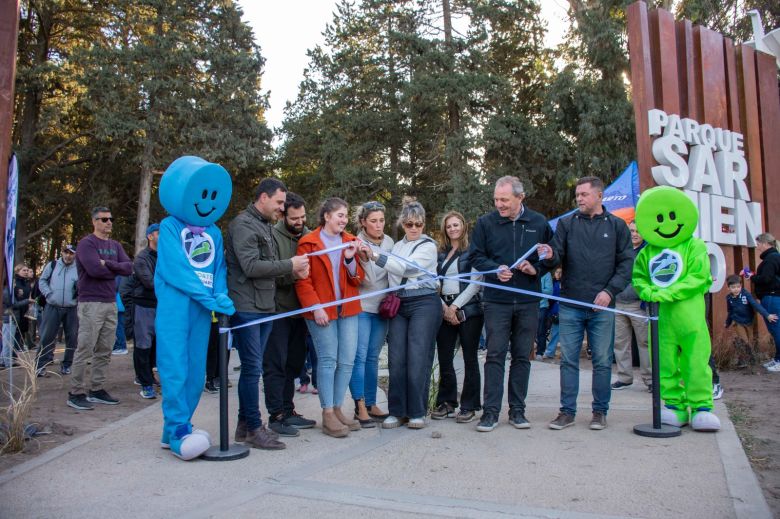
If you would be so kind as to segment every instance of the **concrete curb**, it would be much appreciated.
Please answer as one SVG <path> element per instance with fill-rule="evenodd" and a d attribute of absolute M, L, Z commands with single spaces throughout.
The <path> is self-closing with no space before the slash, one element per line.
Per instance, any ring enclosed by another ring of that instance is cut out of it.
<path fill-rule="evenodd" d="M 765 498 L 758 480 L 752 468 L 736 431 L 725 403 L 717 401 L 715 407 L 719 415 L 728 417 L 727 421 L 722 419 L 722 430 L 716 434 L 717 442 L 725 472 L 727 488 L 732 499 L 736 517 L 740 519 L 772 519 L 773 515 Z"/>

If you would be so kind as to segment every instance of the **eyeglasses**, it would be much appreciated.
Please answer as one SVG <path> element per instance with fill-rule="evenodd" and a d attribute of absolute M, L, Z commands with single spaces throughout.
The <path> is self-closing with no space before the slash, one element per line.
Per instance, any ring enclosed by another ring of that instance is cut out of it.
<path fill-rule="evenodd" d="M 379 202 L 373 201 L 363 204 L 363 208 L 368 211 L 380 210 L 383 211 L 385 210 L 385 206 Z"/>
<path fill-rule="evenodd" d="M 423 222 L 406 222 L 402 225 L 406 228 L 410 229 L 414 227 L 415 228 L 423 228 L 424 224 Z"/>
<path fill-rule="evenodd" d="M 111 217 L 98 217 L 94 219 L 96 220 L 100 220 L 102 223 L 113 222 L 115 218 Z"/>

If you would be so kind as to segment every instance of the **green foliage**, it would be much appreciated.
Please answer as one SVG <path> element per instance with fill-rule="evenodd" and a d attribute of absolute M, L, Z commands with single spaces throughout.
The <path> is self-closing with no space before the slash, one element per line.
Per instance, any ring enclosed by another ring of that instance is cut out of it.
<path fill-rule="evenodd" d="M 242 208 L 258 175 L 269 167 L 271 133 L 262 118 L 268 102 L 259 85 L 264 62 L 249 27 L 241 21 L 241 11 L 233 1 L 107 0 L 99 3 L 74 0 L 54 0 L 45 2 L 23 1 L 20 31 L 14 144 L 22 159 L 20 175 L 20 243 L 27 241 L 26 254 L 33 261 L 48 247 L 75 240 L 91 231 L 87 210 L 94 205 L 109 205 L 118 218 L 114 236 L 132 250 L 141 171 L 160 174 L 172 160 L 183 154 L 195 154 L 224 165 L 234 175 L 236 212 Z M 151 217 L 157 221 L 165 215 L 153 195 Z"/>
<path fill-rule="evenodd" d="M 181 154 L 196 154 L 225 165 L 234 178 L 234 201 L 225 219 L 243 209 L 258 178 L 273 171 L 308 200 L 310 209 L 327 196 L 338 195 L 355 204 L 377 198 L 390 206 L 389 223 L 405 196 L 415 196 L 428 210 L 430 228 L 438 228 L 437 218 L 450 209 L 461 210 L 471 221 L 492 208 L 492 185 L 499 176 L 516 175 L 524 181 L 530 206 L 551 217 L 571 208 L 573 179 L 590 174 L 611 182 L 635 156 L 634 127 L 629 86 L 625 10 L 629 0 L 570 0 L 570 28 L 561 47 L 546 49 L 538 0 L 342 0 L 325 30 L 323 46 L 309 50 L 309 63 L 295 101 L 287 106 L 276 156 L 270 146 L 271 134 L 262 117 L 268 100 L 261 90 L 263 59 L 234 0 L 48 0 L 44 2 L 22 0 L 13 143 L 21 158 L 19 240 L 34 266 L 49 249 L 92 231 L 86 214 L 91 205 L 108 204 L 117 216 L 116 237 L 130 247 L 137 214 L 140 178 L 161 172 Z M 735 1 L 684 0 L 650 2 L 732 36 L 738 42 L 752 37 L 745 11 L 758 7 L 768 31 L 780 24 L 776 0 Z M 152 195 L 151 220 L 164 216 Z"/>

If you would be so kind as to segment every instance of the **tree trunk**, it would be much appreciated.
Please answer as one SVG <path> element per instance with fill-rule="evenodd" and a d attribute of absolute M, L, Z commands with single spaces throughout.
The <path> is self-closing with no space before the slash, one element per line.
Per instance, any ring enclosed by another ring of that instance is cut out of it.
<path fill-rule="evenodd" d="M 454 73 L 455 51 L 452 36 L 452 27 L 450 3 L 449 0 L 442 0 L 443 4 L 443 20 L 445 36 L 445 42 L 450 59 L 451 69 L 449 70 L 450 74 Z M 455 102 L 450 94 L 447 101 L 448 108 L 449 130 L 448 134 L 452 135 L 458 131 L 460 127 L 459 112 Z"/>
<path fill-rule="evenodd" d="M 43 85 L 34 83 L 24 94 L 18 146 L 21 153 L 19 158 L 18 185 L 19 201 L 21 206 L 22 197 L 26 196 L 27 188 L 32 173 L 31 169 L 37 159 L 32 155 L 38 130 L 42 103 L 44 98 Z M 52 13 L 44 6 L 36 10 L 39 22 L 35 39 L 34 66 L 42 68 L 49 61 L 50 45 L 50 36 L 54 23 Z M 16 241 L 17 246 L 16 257 L 22 258 L 27 240 L 28 232 L 27 226 L 28 216 L 27 211 L 22 211 L 17 214 Z M 27 16 L 35 16 L 31 11 Z"/>
<path fill-rule="evenodd" d="M 134 248 L 136 256 L 146 245 L 146 234 L 145 232 L 149 222 L 150 204 L 153 179 L 152 163 L 153 157 L 152 149 L 153 145 L 148 136 L 145 145 L 140 180 L 138 206 L 136 218 L 135 241 Z"/>

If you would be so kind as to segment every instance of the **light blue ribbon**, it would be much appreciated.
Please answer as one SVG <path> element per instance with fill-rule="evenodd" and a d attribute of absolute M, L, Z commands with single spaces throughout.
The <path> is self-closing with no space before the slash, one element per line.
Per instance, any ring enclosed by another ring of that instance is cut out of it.
<path fill-rule="evenodd" d="M 658 318 L 634 313 L 571 299 L 513 287 L 484 282 L 473 279 L 463 279 L 499 273 L 500 269 L 479 272 L 461 273 L 450 276 L 435 275 L 408 259 L 386 251 L 382 252 L 414 267 L 431 276 L 431 278 L 412 280 L 402 285 L 379 290 L 312 306 L 269 316 L 230 327 L 219 327 L 219 333 L 228 333 L 229 346 L 232 342 L 232 331 L 239 329 L 299 315 L 319 309 L 323 309 L 375 296 L 399 291 L 408 287 L 436 280 L 457 280 L 478 285 L 536 297 L 549 299 L 564 303 L 596 310 L 600 310 L 647 320 L 658 320 Z M 529 251 L 519 259 L 512 265 L 517 265 L 530 255 Z M 535 250 L 535 246 L 529 250 Z"/>

